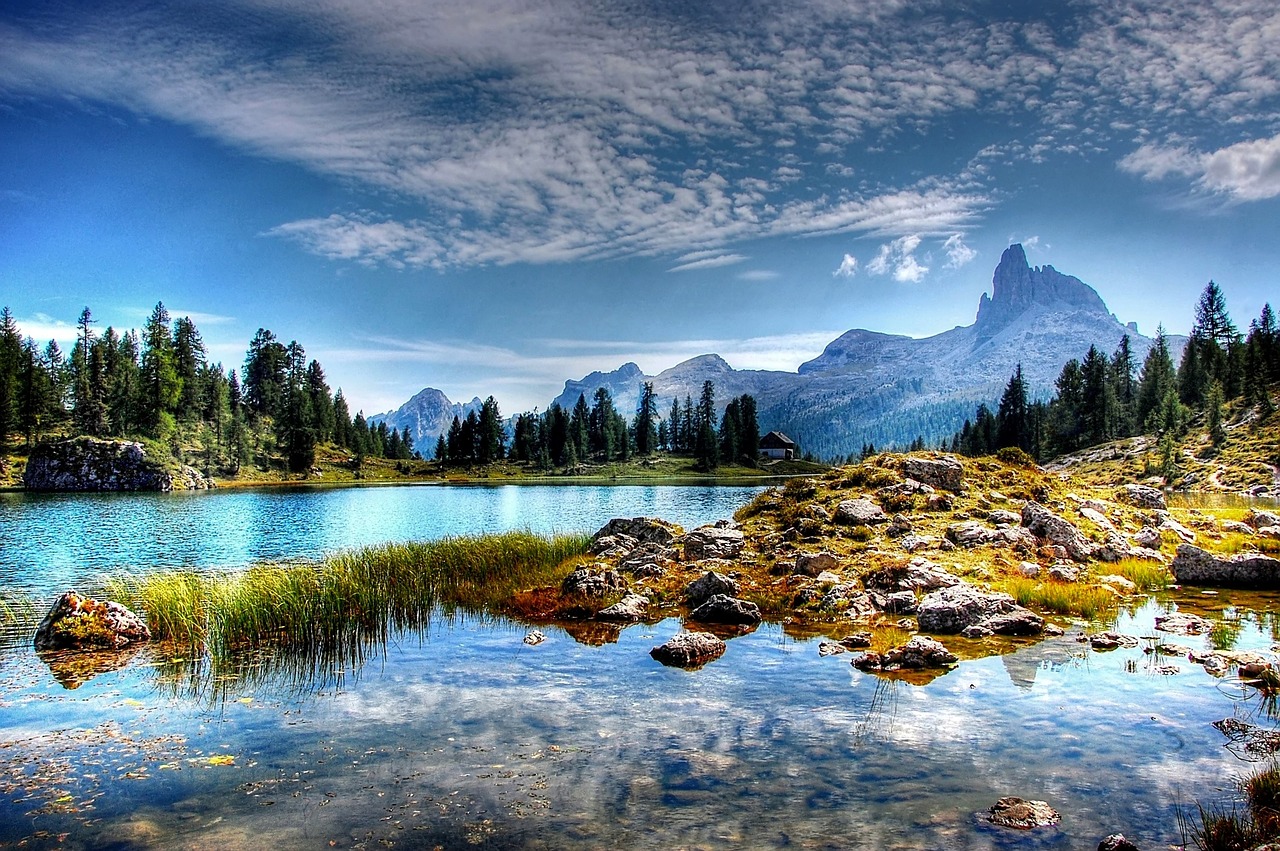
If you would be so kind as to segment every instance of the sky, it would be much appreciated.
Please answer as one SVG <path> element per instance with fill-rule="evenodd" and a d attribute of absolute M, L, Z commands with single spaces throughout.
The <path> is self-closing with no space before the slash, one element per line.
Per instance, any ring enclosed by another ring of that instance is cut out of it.
<path fill-rule="evenodd" d="M 506 414 L 546 406 L 566 380 L 633 361 L 651 375 L 699 353 L 718 352 L 735 367 L 793 370 L 851 327 L 926 337 L 971 322 L 1004 247 L 1021 241 L 1033 265 L 1049 264 L 1094 286 L 1120 320 L 1187 333 L 1197 295 L 1215 279 L 1241 329 L 1280 293 L 1275 274 L 1280 214 L 1280 8 L 1271 0 L 1004 2 L 628 0 L 223 0 L 219 2 L 0 0 L 0 298 L 34 339 L 72 341 L 79 312 L 88 305 L 100 329 L 140 327 L 157 302 L 197 323 L 213 360 L 235 368 L 259 326 L 303 345 L 358 410 L 386 412 L 429 385 L 460 401 L 494 394 Z"/>

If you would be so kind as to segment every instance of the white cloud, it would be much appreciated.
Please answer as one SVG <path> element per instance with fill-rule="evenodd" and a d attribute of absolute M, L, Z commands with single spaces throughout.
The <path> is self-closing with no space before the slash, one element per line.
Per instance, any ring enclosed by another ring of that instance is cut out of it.
<path fill-rule="evenodd" d="M 709 256 L 700 256 L 695 259 L 686 259 L 690 255 L 680 258 L 683 262 L 667 270 L 672 272 L 714 268 L 737 264 L 747 260 L 746 256 L 739 254 L 722 254 L 717 252 Z"/>
<path fill-rule="evenodd" d="M 851 278 L 855 276 L 858 265 L 857 259 L 853 256 L 846 253 L 843 258 L 838 268 L 831 274 L 835 277 Z"/>
<path fill-rule="evenodd" d="M 867 272 L 877 275 L 892 274 L 895 281 L 902 283 L 917 283 L 925 277 L 929 271 L 929 267 L 920 264 L 914 254 L 921 242 L 921 235 L 911 234 L 881 245 L 876 256 L 866 266 Z"/>
<path fill-rule="evenodd" d="M 1208 153 L 1200 152 L 1186 145 L 1165 146 L 1146 143 L 1119 161 L 1119 168 L 1149 181 L 1155 181 L 1170 177 L 1192 177 L 1196 186 L 1209 191 L 1226 195 L 1236 201 L 1258 201 L 1280 196 L 1280 133 L 1272 137 L 1239 142 Z"/>
<path fill-rule="evenodd" d="M 948 259 L 944 268 L 955 269 L 962 267 L 975 259 L 977 255 L 976 251 L 964 243 L 962 234 L 956 233 L 947 238 L 943 244 L 943 248 L 947 253 Z"/>
<path fill-rule="evenodd" d="M 757 269 L 740 272 L 736 277 L 741 280 L 753 282 L 759 282 L 775 280 L 780 277 L 779 273 L 771 270 Z"/>
<path fill-rule="evenodd" d="M 44 344 L 51 340 L 56 340 L 65 353 L 69 354 L 69 347 L 78 339 L 78 330 L 75 325 L 42 313 L 37 313 L 27 319 L 15 317 L 15 321 L 18 326 L 23 337 L 30 337 L 43 349 Z"/>

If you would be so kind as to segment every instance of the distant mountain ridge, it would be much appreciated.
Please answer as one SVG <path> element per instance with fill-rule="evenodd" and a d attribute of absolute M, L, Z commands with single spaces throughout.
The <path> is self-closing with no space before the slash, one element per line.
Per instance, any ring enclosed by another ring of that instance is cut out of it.
<path fill-rule="evenodd" d="M 579 380 L 568 380 L 554 402 L 570 410 L 581 394 L 590 403 L 598 387 L 607 387 L 618 409 L 630 416 L 637 406 L 642 383 L 652 380 L 662 416 L 667 416 L 672 399 L 697 398 L 706 379 L 714 382 L 720 409 L 732 398 L 748 392 L 756 397 L 761 431 L 781 430 L 797 441 L 803 450 L 826 458 L 856 453 L 865 442 L 881 447 L 904 446 L 919 436 L 931 443 L 954 433 L 980 402 L 995 402 L 1019 362 L 1033 396 L 1049 396 L 1062 367 L 1070 358 L 1082 358 L 1092 344 L 1109 356 L 1127 333 L 1138 365 L 1153 342 L 1110 314 L 1102 297 L 1087 284 L 1050 266 L 1031 267 L 1021 244 L 1006 248 L 993 274 L 991 294 L 982 293 L 974 323 L 921 339 L 854 328 L 828 344 L 820 355 L 791 372 L 735 369 L 717 354 L 701 354 L 650 377 L 634 363 L 627 363 L 610 372 L 595 371 Z M 1178 340 L 1170 339 L 1176 359 Z"/>
<path fill-rule="evenodd" d="M 388 427 L 400 431 L 407 427 L 415 448 L 424 458 L 433 458 L 438 437 L 447 432 L 455 416 L 464 419 L 471 410 L 479 412 L 483 402 L 477 397 L 465 404 L 451 402 L 443 392 L 428 386 L 395 410 L 369 417 L 369 422 L 375 424 L 385 422 Z"/>

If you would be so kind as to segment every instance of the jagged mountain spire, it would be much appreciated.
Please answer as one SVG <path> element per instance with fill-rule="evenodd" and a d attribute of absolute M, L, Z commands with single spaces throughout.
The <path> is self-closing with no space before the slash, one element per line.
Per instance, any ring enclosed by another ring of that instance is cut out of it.
<path fill-rule="evenodd" d="M 1073 276 L 1063 275 L 1050 265 L 1030 267 L 1023 246 L 1015 243 L 1005 250 L 993 275 L 991 295 L 982 294 L 977 315 L 977 325 L 984 328 L 1000 327 L 1034 307 L 1060 309 L 1067 308 L 1109 315 L 1105 303 L 1091 287 Z"/>

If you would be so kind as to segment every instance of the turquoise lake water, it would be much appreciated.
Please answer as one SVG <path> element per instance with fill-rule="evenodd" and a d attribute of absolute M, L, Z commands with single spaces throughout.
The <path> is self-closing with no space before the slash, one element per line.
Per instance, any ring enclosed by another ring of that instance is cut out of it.
<path fill-rule="evenodd" d="M 1256 768 L 1211 725 L 1228 716 L 1275 727 L 1260 696 L 1231 678 L 1217 679 L 1183 657 L 1150 655 L 1156 614 L 1181 607 L 1222 622 L 1214 636 L 1162 637 L 1197 650 L 1217 643 L 1268 652 L 1276 638 L 1280 597 L 1224 593 L 1161 596 L 1120 611 L 1113 626 L 1144 639 L 1140 647 L 1100 654 L 1073 640 L 1083 625 L 1069 625 L 1068 636 L 969 661 L 922 686 L 856 672 L 848 654 L 820 657 L 816 644 L 772 623 L 731 641 L 724 657 L 695 672 L 664 668 L 647 651 L 683 628 L 677 620 L 627 627 L 601 646 L 580 643 L 562 629 L 542 627 L 548 640 L 532 648 L 521 641 L 530 627 L 500 619 L 439 619 L 423 632 L 398 633 L 354 658 L 311 660 L 265 655 L 217 672 L 155 646 L 101 661 L 96 670 L 73 670 L 20 644 L 0 654 L 0 842 L 38 848 L 417 848 L 554 849 L 635 848 L 1088 849 L 1117 829 L 1148 850 L 1178 842 L 1177 809 L 1228 803 L 1236 778 Z M 289 558 L 388 540 L 505 528 L 593 529 L 614 515 L 661 514 L 690 525 L 728 515 L 752 495 L 748 489 L 519 488 L 370 489 L 113 498 L 7 499 L 2 518 L 6 583 L 56 589 L 91 557 L 93 569 L 160 564 L 232 566 L 259 558 Z M 977 814 L 1010 794 L 1049 801 L 1063 816 L 1060 826 L 1027 833 L 992 827 Z M 945 638 L 961 651 L 981 652 L 983 645 Z M 66 530 L 38 529 L 42 517 Z"/>

